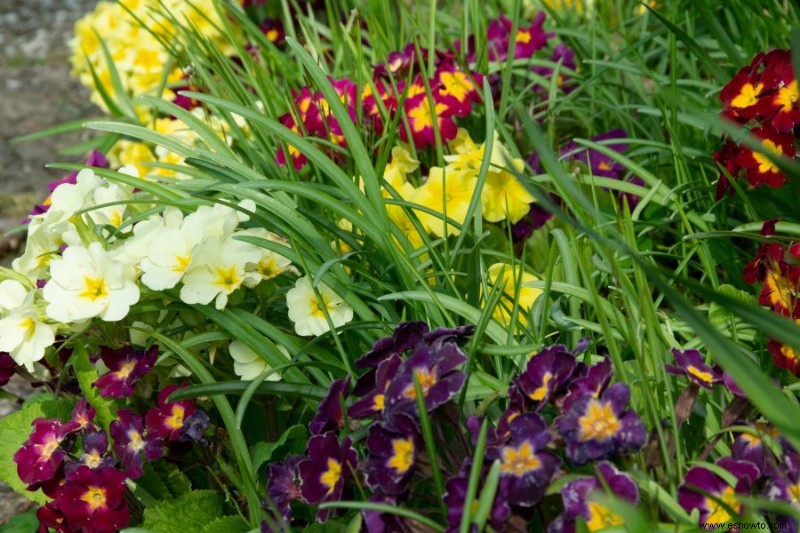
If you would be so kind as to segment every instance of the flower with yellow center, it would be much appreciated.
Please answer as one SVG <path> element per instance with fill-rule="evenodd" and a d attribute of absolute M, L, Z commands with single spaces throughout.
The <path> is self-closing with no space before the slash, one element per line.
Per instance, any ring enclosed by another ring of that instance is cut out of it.
<path fill-rule="evenodd" d="M 340 462 L 332 458 L 328 458 L 327 469 L 321 474 L 320 481 L 327 489 L 328 487 L 327 494 L 331 494 L 335 489 L 336 485 L 342 477 L 342 468 Z"/>
<path fill-rule="evenodd" d="M 353 319 L 353 309 L 344 302 L 341 297 L 326 285 L 322 283 L 318 284 L 315 291 L 308 276 L 298 278 L 294 288 L 287 292 L 286 297 L 289 318 L 294 323 L 296 335 L 303 336 L 319 336 L 331 330 L 326 317 L 328 317 L 335 328 L 345 325 Z"/>
<path fill-rule="evenodd" d="M 589 501 L 587 505 L 590 517 L 586 524 L 587 528 L 590 532 L 600 531 L 609 527 L 624 524 L 623 518 L 609 509 L 607 506 L 594 501 Z"/>
<path fill-rule="evenodd" d="M 753 152 L 753 156 L 758 164 L 758 172 L 764 173 L 780 174 L 780 169 L 765 153 L 757 152 Z M 774 156 L 780 157 L 783 153 L 783 148 L 778 144 L 768 139 L 762 140 L 762 145 L 766 152 Z"/>
<path fill-rule="evenodd" d="M 709 514 L 705 521 L 706 524 L 728 523 L 731 519 L 732 515 L 728 509 L 730 509 L 737 514 L 740 512 L 742 505 L 737 501 L 735 491 L 733 487 L 727 486 L 721 494 L 706 497 L 705 501 L 706 505 L 709 510 Z"/>
<path fill-rule="evenodd" d="M 579 440 L 583 441 L 590 440 L 605 440 L 614 437 L 621 428 L 622 424 L 614 412 L 611 402 L 602 402 L 593 398 L 587 405 L 586 412 L 579 420 L 580 431 Z"/>
<path fill-rule="evenodd" d="M 741 88 L 738 95 L 732 99 L 731 106 L 737 108 L 746 108 L 756 104 L 760 95 L 764 88 L 764 86 L 761 82 L 754 86 L 752 83 L 745 83 Z"/>
<path fill-rule="evenodd" d="M 131 306 L 139 301 L 139 289 L 135 282 L 136 273 L 132 265 L 121 262 L 111 254 L 105 251 L 100 243 L 94 242 L 87 248 L 76 245 L 67 247 L 61 258 L 52 261 L 50 267 L 51 278 L 43 288 L 43 298 L 49 303 L 45 311 L 49 317 L 56 321 L 68 323 L 96 317 L 106 321 L 119 321 L 127 315 Z"/>
<path fill-rule="evenodd" d="M 80 499 L 88 504 L 90 512 L 93 512 L 99 509 L 106 507 L 106 493 L 104 488 L 90 485 Z"/>
<path fill-rule="evenodd" d="M 518 477 L 522 477 L 527 474 L 538 469 L 542 466 L 542 462 L 536 455 L 529 441 L 525 440 L 518 447 L 506 446 L 502 448 L 502 460 L 500 469 L 502 474 L 509 474 Z"/>
<path fill-rule="evenodd" d="M 406 473 L 414 463 L 414 456 L 415 448 L 413 439 L 409 438 L 405 439 L 400 438 L 391 440 L 392 450 L 392 454 L 388 462 L 388 466 L 394 469 L 400 474 Z"/>
<path fill-rule="evenodd" d="M 241 378 L 242 381 L 251 381 L 255 379 L 265 371 L 271 368 L 267 361 L 244 343 L 235 339 L 229 346 L 229 352 L 234 362 L 234 373 Z M 279 372 L 273 372 L 266 377 L 266 381 L 281 381 L 281 376 Z M 282 346 L 278 346 L 278 349 L 287 364 L 290 359 L 289 353 Z"/>
<path fill-rule="evenodd" d="M 33 371 L 33 363 L 42 359 L 46 349 L 55 342 L 55 328 L 44 323 L 41 311 L 35 303 L 35 291 L 28 292 L 22 284 L 15 280 L 6 280 L 0 283 L 0 318 L 0 352 L 7 352 L 17 364 L 25 366 L 29 371 Z"/>

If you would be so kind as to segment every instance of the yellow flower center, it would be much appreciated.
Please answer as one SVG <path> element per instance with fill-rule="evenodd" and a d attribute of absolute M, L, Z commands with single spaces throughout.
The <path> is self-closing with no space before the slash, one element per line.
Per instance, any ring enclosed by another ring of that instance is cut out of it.
<path fill-rule="evenodd" d="M 89 505 L 90 512 L 93 512 L 98 509 L 106 506 L 106 498 L 105 491 L 102 487 L 90 486 L 80 499 Z"/>
<path fill-rule="evenodd" d="M 120 379 L 125 379 L 129 377 L 136 365 L 136 361 L 131 361 L 122 364 L 119 369 L 115 373 L 116 377 Z"/>
<path fill-rule="evenodd" d="M 327 494 L 331 494 L 341 477 L 342 470 L 341 463 L 330 457 L 327 464 L 328 468 L 322 475 L 320 479 L 321 483 L 328 488 Z"/>
<path fill-rule="evenodd" d="M 172 409 L 172 415 L 165 419 L 165 423 L 167 427 L 174 430 L 179 429 L 183 427 L 184 421 L 185 410 L 183 406 L 179 405 L 175 405 Z"/>
<path fill-rule="evenodd" d="M 383 394 L 379 394 L 375 396 L 373 406 L 375 410 L 381 411 L 384 409 L 385 403 L 385 395 Z"/>
<path fill-rule="evenodd" d="M 408 114 L 410 121 L 411 128 L 416 132 L 420 132 L 427 128 L 432 128 L 434 117 L 434 112 L 437 116 L 446 109 L 446 104 L 436 104 L 433 113 L 427 98 L 423 98 L 417 106 L 411 109 L 411 110 Z"/>
<path fill-rule="evenodd" d="M 587 522 L 587 527 L 590 532 L 598 531 L 613 526 L 625 523 L 621 516 L 613 512 L 606 506 L 596 502 L 590 501 L 587 504 L 589 510 L 590 518 Z"/>
<path fill-rule="evenodd" d="M 782 310 L 789 310 L 791 305 L 792 295 L 792 285 L 789 280 L 784 277 L 779 271 L 770 270 L 767 274 L 765 281 L 769 290 L 768 296 L 771 305 Z"/>
<path fill-rule="evenodd" d="M 758 170 L 761 173 L 778 173 L 781 171 L 776 164 L 772 162 L 766 154 L 758 152 L 753 152 L 753 157 L 759 163 Z M 766 151 L 774 155 L 778 156 L 782 155 L 783 151 L 782 147 L 770 140 L 766 139 L 761 142 Z"/>
<path fill-rule="evenodd" d="M 89 300 L 93 302 L 100 298 L 108 297 L 108 290 L 106 284 L 105 279 L 101 277 L 97 278 L 93 278 L 86 276 L 84 278 L 85 289 L 78 296 Z"/>
<path fill-rule="evenodd" d="M 39 461 L 41 462 L 49 460 L 52 455 L 59 447 L 60 441 L 54 437 L 49 437 L 51 438 L 44 443 L 45 444 L 39 445 L 41 449 Z"/>
<path fill-rule="evenodd" d="M 775 98 L 775 103 L 780 106 L 783 112 L 789 112 L 792 110 L 800 95 L 798 91 L 798 83 L 796 79 L 788 85 L 779 90 Z"/>
<path fill-rule="evenodd" d="M 102 459 L 101 455 L 96 451 L 84 455 L 84 463 L 90 468 L 94 469 L 100 466 Z"/>
<path fill-rule="evenodd" d="M 516 39 L 515 39 L 517 43 L 527 44 L 531 41 L 532 37 L 530 32 L 526 30 L 518 30 L 516 35 Z"/>
<path fill-rule="evenodd" d="M 717 498 L 706 497 L 706 506 L 711 512 L 704 522 L 708 524 L 717 523 L 727 523 L 732 517 L 728 509 L 732 510 L 737 514 L 740 512 L 741 506 L 736 500 L 734 488 L 728 486 Z"/>
<path fill-rule="evenodd" d="M 541 467 L 542 463 L 535 454 L 529 442 L 525 441 L 517 448 L 510 446 L 503 447 L 502 454 L 501 472 L 505 474 L 510 474 L 516 477 L 520 477 Z"/>
<path fill-rule="evenodd" d="M 586 414 L 579 419 L 580 431 L 579 440 L 584 441 L 593 439 L 600 440 L 604 440 L 612 437 L 621 429 L 621 423 L 614 413 L 612 407 L 611 402 L 602 403 L 597 400 L 591 400 L 588 405 Z"/>
<path fill-rule="evenodd" d="M 214 281 L 214 284 L 222 288 L 227 292 L 231 292 L 236 289 L 240 285 L 242 281 L 236 271 L 236 266 L 231 266 L 227 268 L 219 267 L 215 268 L 217 277 Z"/>
<path fill-rule="evenodd" d="M 764 87 L 764 85 L 760 83 L 755 86 L 751 83 L 747 83 L 742 86 L 740 93 L 731 102 L 732 107 L 743 108 L 749 107 L 755 104 L 760 94 Z"/>
<path fill-rule="evenodd" d="M 687 370 L 688 373 L 702 381 L 706 383 L 710 383 L 713 377 L 712 373 L 702 371 L 693 366 L 690 365 Z"/>
<path fill-rule="evenodd" d="M 423 397 L 426 397 L 431 387 L 437 383 L 437 377 L 435 368 L 431 370 L 424 368 L 416 368 L 415 373 L 416 377 L 423 394 Z M 404 390 L 404 396 L 411 399 L 416 399 L 416 390 L 413 382 Z"/>
<path fill-rule="evenodd" d="M 463 102 L 468 94 L 473 88 L 473 84 L 463 72 L 459 71 L 455 71 L 453 72 L 443 72 L 441 75 L 441 81 L 444 87 L 440 92 L 441 94 L 446 96 L 450 95 L 457 99 L 459 102 Z"/>
<path fill-rule="evenodd" d="M 19 324 L 19 328 L 25 330 L 25 338 L 30 338 L 34 335 L 36 327 L 35 321 L 31 317 L 27 317 L 21 320 Z"/>
<path fill-rule="evenodd" d="M 788 492 L 791 498 L 793 503 L 797 503 L 800 499 L 800 483 L 799 483 L 788 486 Z"/>
<path fill-rule="evenodd" d="M 269 41 L 273 43 L 277 42 L 280 32 L 276 29 L 272 28 L 274 29 L 271 29 L 266 32 L 266 36 Z"/>
<path fill-rule="evenodd" d="M 128 433 L 129 442 L 128 447 L 131 451 L 137 452 L 141 450 L 145 447 L 145 443 L 141 435 L 138 431 L 134 430 L 130 430 Z M 182 425 L 182 419 L 181 422 Z"/>
<path fill-rule="evenodd" d="M 546 372 L 543 378 L 543 382 L 541 386 L 540 386 L 531 393 L 529 395 L 530 398 L 535 401 L 541 401 L 545 397 L 549 390 L 549 384 L 552 378 L 552 374 L 550 372 Z"/>
<path fill-rule="evenodd" d="M 414 460 L 414 442 L 410 439 L 394 439 L 392 442 L 392 455 L 388 463 L 388 466 L 396 470 L 399 474 L 403 474 L 409 470 L 413 464 Z"/>
<path fill-rule="evenodd" d="M 187 255 L 183 256 L 176 256 L 175 258 L 176 264 L 171 271 L 178 273 L 185 272 L 191 260 L 191 255 Z"/>

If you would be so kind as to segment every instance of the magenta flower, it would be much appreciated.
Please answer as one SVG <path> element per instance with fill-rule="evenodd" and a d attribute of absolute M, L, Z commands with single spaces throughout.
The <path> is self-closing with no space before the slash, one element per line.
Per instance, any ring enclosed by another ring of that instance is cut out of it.
<path fill-rule="evenodd" d="M 589 531 L 597 531 L 624 523 L 622 518 L 611 510 L 606 504 L 596 498 L 596 494 L 605 494 L 633 505 L 637 504 L 639 500 L 638 488 L 632 478 L 627 474 L 619 471 L 612 463 L 602 462 L 597 465 L 599 477 L 583 477 L 572 480 L 565 485 L 561 493 L 565 511 L 555 519 L 548 527 L 548 533 L 571 533 L 575 531 L 575 524 L 578 517 L 582 517 L 586 522 L 586 526 Z"/>
<path fill-rule="evenodd" d="M 436 70 L 436 79 L 438 86 L 438 97 L 454 116 L 461 117 L 466 117 L 472 112 L 473 104 L 481 104 L 481 90 L 483 82 L 483 76 L 479 74 L 466 72 L 458 69 L 451 65 L 446 65 Z"/>
<path fill-rule="evenodd" d="M 38 508 L 36 512 L 36 516 L 39 522 L 39 527 L 38 531 L 41 533 L 47 533 L 54 529 L 58 533 L 70 533 L 70 531 L 67 527 L 66 522 L 66 517 L 54 504 L 54 502 L 50 502 Z"/>
<path fill-rule="evenodd" d="M 184 434 L 187 425 L 187 421 L 197 410 L 195 403 L 190 400 L 184 400 L 168 403 L 167 398 L 179 387 L 175 385 L 169 385 L 159 393 L 157 406 L 150 409 L 145 416 L 145 423 L 149 434 L 168 442 L 179 441 Z"/>
<path fill-rule="evenodd" d="M 313 436 L 309 441 L 306 453 L 308 458 L 299 463 L 298 467 L 301 480 L 301 494 L 308 503 L 313 504 L 341 499 L 346 481 L 352 477 L 358 466 L 358 458 L 350 437 L 345 437 L 340 444 L 334 432 L 329 432 L 322 435 Z M 322 522 L 326 521 L 329 513 L 327 510 L 318 510 L 317 519 Z"/>
<path fill-rule="evenodd" d="M 392 496 L 400 495 L 407 490 L 423 443 L 419 429 L 413 415 L 407 413 L 399 412 L 392 414 L 390 418 L 372 424 L 366 441 L 369 454 L 365 467 L 367 485 L 373 490 Z"/>
<path fill-rule="evenodd" d="M 499 459 L 501 463 L 500 472 L 500 483 L 509 504 L 530 507 L 539 502 L 551 480 L 561 463 L 560 459 L 553 453 L 544 449 L 552 438 L 544 420 L 537 413 L 527 413 L 514 418 L 510 423 L 510 438 L 505 444 L 487 449 L 487 459 L 492 460 Z"/>
<path fill-rule="evenodd" d="M 71 415 L 71 419 L 65 424 L 63 429 L 65 433 L 85 432 L 86 431 L 96 430 L 97 426 L 93 422 L 97 411 L 87 402 L 86 398 L 81 398 L 76 404 Z"/>
<path fill-rule="evenodd" d="M 129 518 L 129 512 L 124 496 L 125 486 L 125 474 L 112 468 L 107 468 L 95 471 L 85 466 L 80 466 L 67 480 L 66 484 L 62 487 L 54 504 L 66 517 L 71 530 L 98 533 L 113 533 L 127 526 Z"/>
<path fill-rule="evenodd" d="M 581 465 L 593 460 L 605 459 L 616 453 L 624 453 L 642 448 L 646 441 L 646 431 L 643 423 L 636 413 L 628 409 L 630 394 L 628 387 L 623 384 L 613 384 L 598 398 L 587 395 L 575 401 L 567 412 L 555 420 L 559 432 L 567 443 L 567 456 L 574 464 Z"/>
<path fill-rule="evenodd" d="M 716 464 L 728 471 L 737 479 L 736 485 L 732 486 L 717 474 L 706 468 L 698 466 L 691 468 L 687 473 L 683 484 L 678 489 L 678 502 L 688 513 L 696 509 L 699 511 L 699 524 L 703 525 L 708 524 L 728 523 L 734 519 L 736 515 L 742 515 L 743 505 L 739 502 L 737 495 L 750 495 L 752 486 L 760 475 L 758 468 L 752 463 L 748 461 L 737 461 L 729 457 L 725 457 L 719 460 Z"/>
<path fill-rule="evenodd" d="M 105 397 L 122 398 L 128 398 L 133 392 L 133 387 L 137 381 L 152 370 L 158 355 L 158 347 L 153 347 L 145 352 L 128 346 L 119 349 L 101 348 L 100 356 L 110 371 L 99 378 L 94 385 L 100 389 L 100 394 Z"/>
<path fill-rule="evenodd" d="M 780 468 L 775 475 L 770 476 L 764 492 L 765 495 L 772 500 L 782 501 L 793 505 L 795 508 L 800 507 L 800 458 L 797 453 L 792 451 L 786 454 Z M 798 529 L 797 519 L 792 516 L 778 514 L 775 519 L 780 525 L 776 530 L 795 531 Z"/>
<path fill-rule="evenodd" d="M 132 479 L 137 479 L 143 475 L 143 455 L 148 460 L 153 460 L 161 456 L 163 443 L 161 439 L 151 431 L 145 432 L 143 424 L 142 416 L 132 411 L 123 409 L 118 411 L 118 420 L 113 421 L 110 426 L 110 433 L 114 441 L 113 450 L 119 458 L 127 476 Z"/>
<path fill-rule="evenodd" d="M 677 365 L 666 365 L 667 372 L 676 375 L 685 375 L 695 384 L 710 390 L 712 385 L 722 381 L 722 369 L 718 366 L 711 367 L 704 362 L 702 354 L 697 350 L 684 350 L 672 349 L 673 356 Z"/>
<path fill-rule="evenodd" d="M 28 490 L 36 490 L 41 484 L 54 478 L 68 453 L 61 446 L 66 436 L 62 422 L 58 420 L 50 420 L 38 417 L 32 424 L 34 428 L 31 434 L 20 449 L 14 455 L 14 460 L 17 464 L 17 472 L 20 479 L 29 486 Z"/>
<path fill-rule="evenodd" d="M 350 377 L 348 376 L 344 379 L 340 379 L 333 381 L 326 396 L 319 404 L 316 414 L 309 424 L 309 430 L 312 435 L 318 435 L 332 430 L 337 432 L 344 427 L 345 422 L 344 417 L 344 403 L 349 394 L 350 382 Z"/>

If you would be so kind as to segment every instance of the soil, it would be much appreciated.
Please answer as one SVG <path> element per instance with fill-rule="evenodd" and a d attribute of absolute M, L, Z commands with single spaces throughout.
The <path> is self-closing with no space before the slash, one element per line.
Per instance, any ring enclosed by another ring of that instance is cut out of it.
<path fill-rule="evenodd" d="M 11 142 L 15 137 L 83 118 L 101 115 L 89 102 L 88 91 L 70 77 L 69 42 L 75 21 L 97 5 L 97 0 L 0 0 L 0 264 L 6 267 L 22 243 L 19 236 L 3 236 L 11 229 L 18 226 L 31 207 L 47 196 L 47 183 L 64 175 L 62 171 L 44 168 L 46 164 L 54 162 L 78 162 L 83 156 L 65 157 L 59 151 L 88 138 L 89 132 L 79 132 L 22 143 Z M 10 491 L 4 484 L 0 483 L 0 524 L 30 507 L 28 500 Z M 15 379 L 4 389 L 23 396 L 31 394 L 23 381 Z M 16 403 L 0 399 L 0 418 L 17 409 Z"/>

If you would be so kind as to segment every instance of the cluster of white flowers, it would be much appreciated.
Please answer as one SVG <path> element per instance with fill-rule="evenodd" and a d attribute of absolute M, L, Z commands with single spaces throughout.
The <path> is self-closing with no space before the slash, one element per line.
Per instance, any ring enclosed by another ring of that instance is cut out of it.
<path fill-rule="evenodd" d="M 134 202 L 134 187 L 103 179 L 89 168 L 78 173 L 75 183 L 65 183 L 56 188 L 48 201 L 49 210 L 30 219 L 26 252 L 12 263 L 13 270 L 0 274 L 0 352 L 7 352 L 20 364 L 31 370 L 55 341 L 57 333 L 66 333 L 94 318 L 110 322 L 123 320 L 145 292 L 153 294 L 178 288 L 178 297 L 186 304 L 214 304 L 219 311 L 225 308 L 232 293 L 243 287 L 252 288 L 287 271 L 299 275 L 286 257 L 241 239 L 246 237 L 264 240 L 288 247 L 289 243 L 277 235 L 261 228 L 240 228 L 255 211 L 255 204 L 247 199 L 234 208 L 221 204 L 202 206 L 187 214 L 173 206 L 142 220 L 135 219 L 149 206 Z M 329 321 L 337 328 L 353 319 L 353 311 L 336 293 L 322 283 L 313 290 L 309 277 L 301 277 L 287 295 L 289 315 L 299 336 L 320 335 L 330 330 Z M 237 375 L 252 379 L 266 369 L 266 363 L 241 344 L 233 343 L 230 347 Z M 140 176 L 134 166 L 125 166 L 119 172 L 135 177 Z"/>

